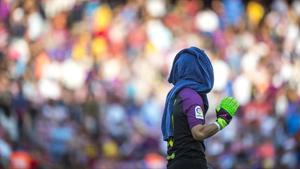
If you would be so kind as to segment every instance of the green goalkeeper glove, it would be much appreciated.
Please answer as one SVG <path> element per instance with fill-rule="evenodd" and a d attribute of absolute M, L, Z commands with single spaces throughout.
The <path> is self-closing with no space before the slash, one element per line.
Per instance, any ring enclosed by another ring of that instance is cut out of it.
<path fill-rule="evenodd" d="M 235 114 L 239 106 L 238 102 L 233 98 L 231 97 L 226 97 L 222 99 L 221 103 L 217 106 L 216 111 L 216 117 L 217 115 L 216 123 L 219 127 L 221 129 L 225 128 L 230 122 L 232 118 Z"/>

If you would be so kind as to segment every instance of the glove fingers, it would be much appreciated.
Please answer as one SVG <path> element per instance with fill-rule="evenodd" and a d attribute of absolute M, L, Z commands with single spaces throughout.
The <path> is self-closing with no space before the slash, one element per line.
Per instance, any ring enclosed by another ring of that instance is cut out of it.
<path fill-rule="evenodd" d="M 222 99 L 221 103 L 217 108 L 218 111 L 221 108 L 225 109 L 230 115 L 230 116 L 234 116 L 239 106 L 238 102 L 232 97 L 226 97 Z"/>
<path fill-rule="evenodd" d="M 228 104 L 230 109 L 230 112 L 231 116 L 234 116 L 238 107 L 238 103 L 234 98 L 230 97 L 230 103 Z"/>
<path fill-rule="evenodd" d="M 226 104 L 228 100 L 228 98 L 226 97 L 222 99 L 221 103 L 221 107 L 224 107 Z"/>
<path fill-rule="evenodd" d="M 234 111 L 234 115 L 235 114 L 239 106 L 239 104 L 236 100 L 235 103 L 233 107 Z"/>
<path fill-rule="evenodd" d="M 239 107 L 240 106 L 238 102 L 236 102 L 235 110 L 236 112 Z"/>
<path fill-rule="evenodd" d="M 226 107 L 231 104 L 232 100 L 232 98 L 231 97 L 227 97 L 224 99 L 223 106 Z"/>
<path fill-rule="evenodd" d="M 238 103 L 237 102 L 235 99 L 232 99 L 230 106 L 233 108 L 236 108 Z"/>
<path fill-rule="evenodd" d="M 230 102 L 228 103 L 228 107 L 230 110 L 231 114 L 234 114 L 235 106 L 236 102 L 234 98 L 230 97 L 229 98 Z"/>
<path fill-rule="evenodd" d="M 230 103 L 228 105 L 233 108 L 234 107 L 235 107 L 236 102 L 234 98 L 230 97 Z"/>
<path fill-rule="evenodd" d="M 235 107 L 236 109 L 240 106 L 238 102 L 236 102 Z"/>

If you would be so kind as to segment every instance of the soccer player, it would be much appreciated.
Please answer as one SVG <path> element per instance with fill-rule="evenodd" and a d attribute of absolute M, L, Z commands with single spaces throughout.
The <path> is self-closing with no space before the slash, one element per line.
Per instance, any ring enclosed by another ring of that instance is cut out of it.
<path fill-rule="evenodd" d="M 205 116 L 209 106 L 206 94 L 211 91 L 214 83 L 213 67 L 207 55 L 201 50 L 195 47 L 191 47 L 180 51 L 174 59 L 170 75 L 168 81 L 174 85 L 167 97 L 162 122 L 162 131 L 164 140 L 167 141 L 168 147 L 168 154 L 167 158 L 168 162 L 167 167 L 169 169 L 206 169 L 208 168 L 205 156 L 205 150 L 204 139 L 210 137 L 226 127 L 234 116 L 239 106 L 237 102 L 234 98 L 228 97 L 223 98 L 216 110 L 216 122 L 209 124 L 205 124 Z"/>

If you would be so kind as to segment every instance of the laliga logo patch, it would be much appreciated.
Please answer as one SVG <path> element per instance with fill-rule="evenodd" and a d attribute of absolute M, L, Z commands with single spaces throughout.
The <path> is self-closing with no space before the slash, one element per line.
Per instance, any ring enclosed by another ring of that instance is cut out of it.
<path fill-rule="evenodd" d="M 195 117 L 198 119 L 204 119 L 203 111 L 202 110 L 200 106 L 196 106 L 195 109 Z"/>

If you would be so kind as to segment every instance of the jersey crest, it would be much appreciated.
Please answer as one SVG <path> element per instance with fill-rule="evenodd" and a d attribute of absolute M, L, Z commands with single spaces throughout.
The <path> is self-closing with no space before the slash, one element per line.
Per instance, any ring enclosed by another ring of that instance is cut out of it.
<path fill-rule="evenodd" d="M 204 119 L 204 115 L 202 110 L 200 106 L 196 106 L 195 109 L 195 118 L 200 119 Z"/>

